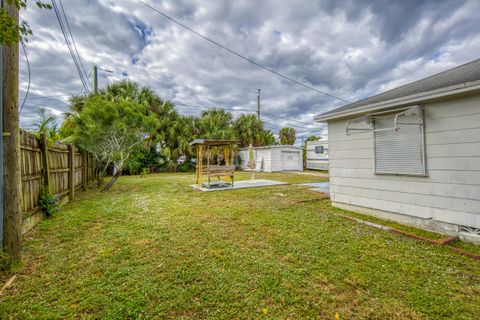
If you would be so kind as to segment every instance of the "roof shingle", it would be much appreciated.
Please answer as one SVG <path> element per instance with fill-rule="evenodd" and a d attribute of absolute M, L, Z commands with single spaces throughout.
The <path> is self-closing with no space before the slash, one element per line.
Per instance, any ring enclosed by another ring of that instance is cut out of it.
<path fill-rule="evenodd" d="M 474 81 L 480 80 L 480 59 L 478 59 L 473 61 L 425 78 L 373 96 L 341 107 L 321 114 L 321 116 L 326 116 L 345 111 L 352 111 L 357 108 L 372 104 L 421 93 L 448 87 Z"/>

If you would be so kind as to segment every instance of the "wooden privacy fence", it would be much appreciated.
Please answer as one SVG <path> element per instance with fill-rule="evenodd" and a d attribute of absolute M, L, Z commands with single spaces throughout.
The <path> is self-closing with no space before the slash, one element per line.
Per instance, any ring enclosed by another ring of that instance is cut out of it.
<path fill-rule="evenodd" d="M 45 135 L 39 139 L 34 135 L 21 129 L 21 142 L 20 140 L 21 156 L 22 196 L 23 228 L 23 232 L 26 232 L 32 228 L 43 218 L 43 214 L 38 206 L 38 199 L 41 192 L 47 185 L 51 194 L 58 195 L 63 203 L 74 198 L 76 192 L 80 190 L 87 190 L 89 182 L 95 178 L 95 164 L 92 155 L 81 151 L 74 145 L 57 144 L 49 145 Z"/>

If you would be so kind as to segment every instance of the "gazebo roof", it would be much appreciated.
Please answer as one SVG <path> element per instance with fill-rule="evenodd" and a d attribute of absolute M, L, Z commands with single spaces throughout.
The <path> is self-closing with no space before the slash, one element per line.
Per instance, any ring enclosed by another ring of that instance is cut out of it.
<path fill-rule="evenodd" d="M 191 146 L 200 145 L 213 146 L 217 146 L 236 145 L 240 143 L 240 142 L 236 140 L 219 140 L 201 139 L 196 139 L 191 142 L 190 143 Z"/>

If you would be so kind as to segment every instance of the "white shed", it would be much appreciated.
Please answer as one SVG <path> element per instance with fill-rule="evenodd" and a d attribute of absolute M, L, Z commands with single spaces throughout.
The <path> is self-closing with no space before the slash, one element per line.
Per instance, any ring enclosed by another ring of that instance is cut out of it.
<path fill-rule="evenodd" d="M 329 166 L 328 157 L 328 140 L 318 140 L 316 141 L 307 141 L 306 146 L 307 159 L 306 160 L 306 168 L 312 170 L 328 170 L 328 164 Z"/>
<path fill-rule="evenodd" d="M 271 145 L 273 146 L 254 147 L 254 156 L 258 166 L 262 171 L 267 172 L 297 171 L 303 171 L 303 152 L 302 148 L 289 145 Z M 241 159 L 241 165 L 242 169 L 247 168 L 248 158 L 249 160 L 248 148 L 243 148 L 239 150 L 239 155 Z"/>
<path fill-rule="evenodd" d="M 328 122 L 329 141 L 330 193 L 332 205 L 450 234 L 454 234 L 471 241 L 480 242 L 480 59 L 432 76 L 333 110 L 315 117 L 317 121 Z"/>

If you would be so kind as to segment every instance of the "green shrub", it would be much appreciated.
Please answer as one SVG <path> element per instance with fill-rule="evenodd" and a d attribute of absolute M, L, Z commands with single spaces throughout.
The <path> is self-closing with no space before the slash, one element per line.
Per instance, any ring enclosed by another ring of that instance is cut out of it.
<path fill-rule="evenodd" d="M 237 168 L 241 168 L 242 164 L 242 159 L 240 155 L 238 154 L 235 160 L 235 161 L 234 165 L 235 164 Z"/>
<path fill-rule="evenodd" d="M 40 208 L 46 215 L 48 217 L 52 216 L 55 213 L 59 211 L 59 196 L 50 194 L 48 188 L 44 188 L 41 193 L 38 200 L 38 204 Z"/>
<path fill-rule="evenodd" d="M 147 168 L 143 168 L 141 172 L 141 177 L 147 176 L 149 173 L 149 169 Z"/>
<path fill-rule="evenodd" d="M 178 165 L 177 170 L 179 172 L 188 172 L 189 170 L 189 165 L 187 163 L 183 163 L 183 164 Z"/>
<path fill-rule="evenodd" d="M 143 173 L 144 168 L 151 169 L 154 171 L 163 171 L 162 166 L 165 161 L 164 157 L 160 155 L 160 153 L 153 149 L 142 147 L 140 147 L 134 151 L 129 159 L 125 165 L 122 174 L 128 175 L 139 174 Z"/>

